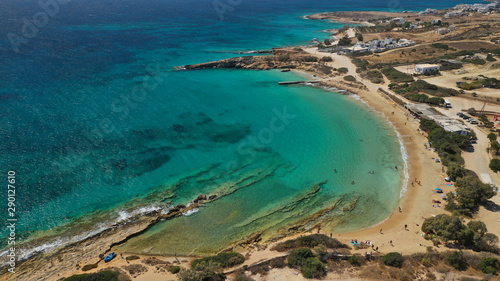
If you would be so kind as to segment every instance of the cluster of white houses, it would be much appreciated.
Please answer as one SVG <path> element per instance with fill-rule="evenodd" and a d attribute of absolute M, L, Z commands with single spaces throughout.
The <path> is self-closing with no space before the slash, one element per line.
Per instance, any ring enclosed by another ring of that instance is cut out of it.
<path fill-rule="evenodd" d="M 492 2 L 494 3 L 484 4 L 479 3 L 473 4 L 460 4 L 454 7 L 454 10 L 464 13 L 465 12 L 470 12 L 487 13 L 492 11 L 496 9 L 498 2 Z"/>
<path fill-rule="evenodd" d="M 368 52 L 366 51 L 375 52 L 382 52 L 386 50 L 412 46 L 416 44 L 414 41 L 406 39 L 401 39 L 397 40 L 392 38 L 385 38 L 383 39 L 377 39 L 366 42 L 357 42 L 354 46 L 345 48 L 341 50 L 345 53 L 358 52 Z"/>

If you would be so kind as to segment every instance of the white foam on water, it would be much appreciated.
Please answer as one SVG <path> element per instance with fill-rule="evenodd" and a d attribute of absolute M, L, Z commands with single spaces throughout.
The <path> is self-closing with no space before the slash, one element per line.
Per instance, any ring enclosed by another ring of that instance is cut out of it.
<path fill-rule="evenodd" d="M 94 230 L 83 232 L 82 234 L 69 237 L 57 237 L 48 242 L 38 246 L 27 248 L 19 248 L 18 260 L 25 260 L 36 254 L 40 253 L 49 252 L 63 247 L 69 244 L 78 242 L 87 239 L 119 224 L 125 223 L 138 216 L 159 211 L 162 213 L 168 213 L 169 209 L 168 208 L 164 208 L 156 204 L 148 206 L 140 207 L 128 212 L 126 211 L 120 211 L 116 217 L 104 223 L 97 224 Z M 9 251 L 0 252 L 0 257 L 4 257 Z"/>
<path fill-rule="evenodd" d="M 183 213 L 184 216 L 189 216 L 195 213 L 199 212 L 199 208 L 193 208 L 193 209 L 186 211 L 188 212 Z"/>

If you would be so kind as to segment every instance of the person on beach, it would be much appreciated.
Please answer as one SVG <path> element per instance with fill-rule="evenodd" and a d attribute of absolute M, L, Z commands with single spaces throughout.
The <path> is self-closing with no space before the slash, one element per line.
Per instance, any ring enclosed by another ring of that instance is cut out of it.
<path fill-rule="evenodd" d="M 380 234 L 384 234 L 382 232 L 382 229 L 380 229 Z"/>
<path fill-rule="evenodd" d="M 399 205 L 399 211 L 401 214 L 402 210 L 402 209 Z"/>
<path fill-rule="evenodd" d="M 407 230 L 407 224 L 405 224 L 405 230 Z"/>
<path fill-rule="evenodd" d="M 396 167 L 395 165 L 395 169 L 398 169 L 397 165 Z"/>

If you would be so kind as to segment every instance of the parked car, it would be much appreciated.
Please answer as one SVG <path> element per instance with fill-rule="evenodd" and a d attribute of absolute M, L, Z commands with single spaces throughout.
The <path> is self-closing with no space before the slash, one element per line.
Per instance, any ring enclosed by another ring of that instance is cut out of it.
<path fill-rule="evenodd" d="M 105 256 L 104 260 L 106 263 L 112 260 L 116 257 L 116 253 L 115 252 L 111 252 L 111 253 L 106 256 Z"/>

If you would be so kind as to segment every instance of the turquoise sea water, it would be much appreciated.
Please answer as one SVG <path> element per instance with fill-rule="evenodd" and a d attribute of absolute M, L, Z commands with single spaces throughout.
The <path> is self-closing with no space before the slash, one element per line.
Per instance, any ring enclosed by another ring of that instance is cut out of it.
<path fill-rule="evenodd" d="M 3 173 L 14 170 L 18 180 L 16 196 L 19 240 L 25 242 L 23 256 L 81 239 L 136 214 L 181 203 L 186 204 L 201 193 L 219 195 L 220 199 L 199 209 L 197 213 L 160 224 L 124 246 L 131 251 L 143 252 L 153 247 L 160 253 L 186 253 L 215 251 L 254 232 L 265 230 L 264 236 L 269 237 L 321 210 L 337 206 L 323 216 L 323 227 L 332 231 L 346 231 L 368 226 L 384 219 L 397 206 L 402 182 L 402 171 L 393 169 L 404 165 L 396 134 L 382 117 L 351 97 L 305 86 L 284 87 L 276 85 L 278 81 L 303 79 L 293 73 L 228 70 L 174 71 L 172 67 L 236 56 L 242 51 L 258 50 L 287 45 L 307 44 L 314 37 L 324 39 L 329 34 L 321 30 L 340 28 L 343 24 L 302 19 L 305 14 L 322 11 L 364 9 L 393 10 L 425 9 L 429 6 L 410 2 L 396 7 L 386 3 L 367 1 L 351 1 L 341 4 L 328 1 L 243 1 L 221 16 L 210 1 L 104 1 L 97 3 L 81 0 L 61 5 L 59 11 L 15 52 L 6 35 L 10 33 L 22 34 L 23 18 L 29 18 L 41 9 L 35 1 L 7 1 L 1 17 L 9 20 L 1 27 L 0 52 L 0 120 L 0 165 Z M 451 0 L 428 3 L 436 8 L 455 5 Z M 343 209 L 357 200 L 356 208 L 350 211 Z M 2 227 L 1 237 L 8 232 Z"/>

